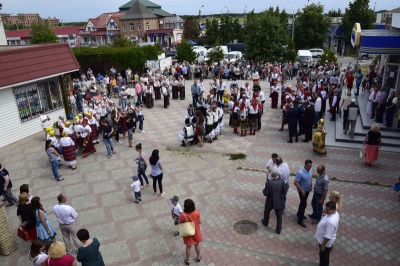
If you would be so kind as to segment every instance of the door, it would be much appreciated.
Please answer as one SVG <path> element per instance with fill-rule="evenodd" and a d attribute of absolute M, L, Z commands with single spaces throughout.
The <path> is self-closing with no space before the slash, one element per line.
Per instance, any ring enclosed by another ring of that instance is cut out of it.
<path fill-rule="evenodd" d="M 395 64 L 387 63 L 385 66 L 383 83 L 387 82 L 390 89 L 390 90 L 398 88 L 399 76 L 399 64 Z"/>

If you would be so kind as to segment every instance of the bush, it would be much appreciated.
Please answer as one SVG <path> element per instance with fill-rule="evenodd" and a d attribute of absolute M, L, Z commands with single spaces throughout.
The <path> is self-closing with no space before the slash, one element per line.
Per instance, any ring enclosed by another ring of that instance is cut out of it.
<path fill-rule="evenodd" d="M 95 48 L 85 47 L 73 48 L 73 51 L 76 58 L 81 67 L 85 69 L 90 67 L 96 72 L 107 73 L 111 66 L 115 66 L 117 70 L 122 71 L 129 67 L 133 70 L 140 72 L 142 71 L 143 67 L 147 60 L 156 60 L 160 51 L 158 47 L 154 46 L 150 46 L 138 47 L 134 46 L 130 47 L 112 47 L 102 46 Z"/>
<path fill-rule="evenodd" d="M 328 62 L 332 63 L 337 64 L 337 58 L 338 60 L 336 53 L 331 50 L 332 49 L 324 48 L 324 52 L 321 56 L 319 60 L 319 64 L 322 64 L 327 61 Z"/>
<path fill-rule="evenodd" d="M 176 58 L 179 62 L 187 61 L 190 62 L 194 62 L 196 58 L 196 55 L 192 48 L 191 44 L 187 43 L 185 39 L 182 39 L 181 43 L 178 46 L 178 48 Z"/>

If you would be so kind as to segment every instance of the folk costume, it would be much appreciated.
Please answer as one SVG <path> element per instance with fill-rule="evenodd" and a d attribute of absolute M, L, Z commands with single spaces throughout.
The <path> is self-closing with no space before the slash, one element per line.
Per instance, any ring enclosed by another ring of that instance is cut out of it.
<path fill-rule="evenodd" d="M 170 96 L 168 89 L 168 84 L 167 86 L 164 82 L 162 88 L 162 92 L 164 100 L 164 108 L 168 108 L 169 104 L 169 100 Z"/>
<path fill-rule="evenodd" d="M 235 102 L 232 109 L 232 115 L 231 126 L 234 130 L 234 133 L 237 134 L 238 134 L 238 127 L 240 126 L 239 117 L 240 108 L 239 107 L 237 101 L 235 101 Z"/>
<path fill-rule="evenodd" d="M 96 150 L 93 143 L 93 137 L 92 130 L 90 126 L 87 118 L 84 118 L 82 123 L 83 129 L 81 133 L 81 137 L 83 138 L 83 157 L 87 157 L 90 154 L 96 152 Z"/>
<path fill-rule="evenodd" d="M 156 78 L 155 83 L 154 81 L 154 86 L 155 100 L 160 100 L 161 98 L 161 85 L 159 79 Z"/>
<path fill-rule="evenodd" d="M 179 135 L 179 139 L 180 139 L 182 143 L 181 146 L 186 147 L 186 145 L 185 141 L 187 141 L 193 144 L 196 137 L 195 133 L 195 129 L 193 125 L 191 123 L 189 118 L 188 117 L 185 121 L 186 126 L 183 128 Z"/>
<path fill-rule="evenodd" d="M 179 95 L 180 100 L 184 100 L 185 98 L 185 80 L 182 75 L 181 77 L 180 75 L 179 79 L 179 83 L 178 87 Z"/>
<path fill-rule="evenodd" d="M 172 89 L 172 99 L 178 99 L 178 89 L 179 81 L 178 81 L 174 78 L 172 78 L 172 83 L 171 81 Z"/>
<path fill-rule="evenodd" d="M 208 137 L 208 142 L 210 142 L 211 143 L 215 136 L 214 125 L 214 118 L 213 113 L 211 109 L 208 109 L 206 112 L 206 128 L 205 135 L 207 139 Z"/>
<path fill-rule="evenodd" d="M 93 114 L 89 112 L 85 114 L 88 121 L 88 125 L 90 126 L 91 130 L 91 135 L 92 143 L 95 144 L 99 143 L 99 142 L 98 123 L 96 119 Z"/>
<path fill-rule="evenodd" d="M 252 99 L 248 110 L 249 116 L 249 120 L 248 118 L 249 123 L 250 135 L 255 135 L 255 132 L 258 128 L 258 121 L 259 111 L 259 107 L 258 103 L 256 99 L 257 96 Z"/>
<path fill-rule="evenodd" d="M 154 93 L 153 86 L 150 84 L 148 84 L 146 88 L 146 107 L 148 108 L 152 108 L 154 105 L 154 101 L 153 97 Z"/>
<path fill-rule="evenodd" d="M 281 93 L 281 91 L 277 83 L 274 83 L 273 87 L 272 85 L 271 87 L 271 95 L 270 93 L 271 99 L 271 108 L 273 109 L 277 109 L 278 105 L 278 100 Z"/>
<path fill-rule="evenodd" d="M 62 137 L 60 140 L 60 144 L 62 148 L 63 153 L 63 157 L 65 162 L 68 166 L 73 166 L 76 164 L 76 160 L 75 147 L 74 149 L 75 144 L 73 140 L 69 137 L 67 136 L 67 132 L 63 130 Z M 72 170 L 75 170 L 76 168 L 77 167 L 72 167 Z"/>
<path fill-rule="evenodd" d="M 312 143 L 313 143 L 313 153 L 317 155 L 325 157 L 326 155 L 327 157 L 327 151 L 325 145 L 325 141 L 327 132 L 326 131 L 324 125 L 324 119 L 320 119 L 318 122 L 318 126 L 314 135 Z"/>
<path fill-rule="evenodd" d="M 248 109 L 246 106 L 245 101 L 244 101 L 240 103 L 239 118 L 240 125 L 241 131 L 241 136 L 246 136 L 247 132 L 248 127 L 249 129 L 248 120 Z"/>

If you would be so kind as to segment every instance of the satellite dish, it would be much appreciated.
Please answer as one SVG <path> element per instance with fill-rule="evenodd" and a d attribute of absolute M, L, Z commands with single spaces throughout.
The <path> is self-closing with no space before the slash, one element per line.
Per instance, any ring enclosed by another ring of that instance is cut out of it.
<path fill-rule="evenodd" d="M 163 24 L 163 20 L 161 20 L 160 19 L 159 24 Z"/>

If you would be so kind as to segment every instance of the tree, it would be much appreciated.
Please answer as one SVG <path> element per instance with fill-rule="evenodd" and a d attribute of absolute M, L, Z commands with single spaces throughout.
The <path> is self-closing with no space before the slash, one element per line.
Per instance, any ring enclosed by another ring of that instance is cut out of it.
<path fill-rule="evenodd" d="M 115 37 L 114 41 L 112 45 L 114 47 L 130 47 L 134 46 L 134 44 L 122 34 L 117 34 Z"/>
<path fill-rule="evenodd" d="M 273 14 L 274 12 L 273 7 L 271 11 L 264 12 L 256 15 L 253 11 L 247 14 L 244 32 L 244 41 L 246 44 L 246 59 L 255 60 L 261 60 L 274 61 L 279 59 L 283 52 L 283 47 L 287 41 L 287 33 L 285 28 L 280 21 L 280 17 Z"/>
<path fill-rule="evenodd" d="M 295 45 L 297 49 L 301 49 L 317 47 L 323 47 L 324 41 L 326 40 L 329 27 L 331 23 L 330 18 L 323 15 L 323 6 L 319 4 L 312 4 L 303 8 L 303 12 L 298 12 L 297 17 L 295 21 L 294 40 Z"/>
<path fill-rule="evenodd" d="M 218 21 L 214 18 L 211 20 L 207 19 L 206 22 L 206 30 L 205 43 L 209 45 L 211 45 L 217 42 L 220 33 L 219 30 L 219 26 Z"/>
<path fill-rule="evenodd" d="M 345 40 L 349 40 L 350 38 L 353 26 L 356 22 L 360 23 L 362 29 L 374 29 L 375 16 L 376 17 L 374 12 L 369 6 L 369 0 L 356 0 L 353 2 L 349 2 L 349 7 L 345 9 L 345 13 L 342 19 L 343 36 Z"/>
<path fill-rule="evenodd" d="M 198 21 L 192 17 L 187 17 L 189 18 L 185 19 L 183 26 L 184 30 L 183 31 L 183 37 L 187 40 L 191 40 L 196 41 L 199 39 L 200 33 L 200 29 Z"/>
<path fill-rule="evenodd" d="M 178 48 L 176 57 L 179 62 L 187 61 L 190 62 L 194 62 L 196 58 L 196 55 L 192 48 L 191 44 L 187 43 L 186 39 L 183 38 L 181 42 L 178 46 Z"/>
<path fill-rule="evenodd" d="M 36 22 L 31 24 L 31 40 L 32 44 L 50 43 L 54 43 L 58 42 L 58 38 L 52 30 L 52 29 L 48 23 L 49 22 Z"/>
<path fill-rule="evenodd" d="M 337 58 L 338 60 L 336 53 L 331 50 L 332 49 L 324 48 L 324 52 L 321 56 L 319 60 L 319 64 L 322 64 L 327 61 L 328 62 L 332 63 L 337 64 Z"/>
<path fill-rule="evenodd" d="M 224 54 L 220 45 L 220 43 L 218 39 L 217 41 L 214 45 L 214 47 L 208 52 L 209 62 L 207 63 L 215 62 L 219 62 L 224 58 Z"/>
<path fill-rule="evenodd" d="M 340 8 L 337 9 L 339 10 L 333 10 L 335 9 L 330 10 L 326 15 L 329 17 L 341 17 L 343 16 L 342 12 Z"/>

